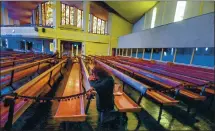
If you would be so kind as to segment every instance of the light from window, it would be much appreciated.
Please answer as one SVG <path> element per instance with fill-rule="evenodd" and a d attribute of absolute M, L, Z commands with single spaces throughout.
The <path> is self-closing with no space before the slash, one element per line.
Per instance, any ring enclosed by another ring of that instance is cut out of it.
<path fill-rule="evenodd" d="M 196 48 L 196 51 L 198 51 L 198 48 Z"/>
<path fill-rule="evenodd" d="M 82 20 L 81 16 L 82 18 L 82 14 L 81 10 L 78 9 L 77 24 L 77 28 L 78 26 L 80 28 L 82 24 Z"/>
<path fill-rule="evenodd" d="M 93 19 L 93 33 L 96 33 L 97 32 L 96 27 L 97 29 L 97 17 L 94 16 Z"/>
<path fill-rule="evenodd" d="M 183 20 L 185 9 L 186 5 L 186 1 L 178 1 L 177 3 L 175 15 L 174 22 L 180 21 Z"/>
<path fill-rule="evenodd" d="M 72 7 L 70 7 L 70 24 L 73 25 L 74 25 L 74 8 Z"/>
<path fill-rule="evenodd" d="M 206 51 L 209 49 L 206 47 L 205 50 Z"/>
<path fill-rule="evenodd" d="M 70 12 L 69 6 L 66 5 L 66 20 L 65 24 L 67 25 L 71 23 L 69 23 L 70 19 L 69 21 L 70 14 L 69 12 Z"/>
<path fill-rule="evenodd" d="M 153 10 L 152 14 L 151 27 L 152 28 L 154 28 L 156 17 L 157 8 L 155 7 Z"/>

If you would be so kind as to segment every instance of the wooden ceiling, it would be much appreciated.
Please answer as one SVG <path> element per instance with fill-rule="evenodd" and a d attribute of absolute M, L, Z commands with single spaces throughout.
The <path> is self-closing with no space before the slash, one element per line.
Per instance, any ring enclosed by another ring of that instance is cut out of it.
<path fill-rule="evenodd" d="M 9 17 L 15 20 L 19 20 L 20 22 L 20 24 L 30 24 L 31 22 L 32 10 L 33 10 L 41 3 L 45 1 L 3 1 L 2 3 L 4 7 L 6 7 L 8 9 L 8 13 Z M 91 1 L 90 8 L 90 13 L 104 20 L 107 20 L 108 18 L 108 11 L 97 5 L 96 3 L 92 2 Z M 62 3 L 73 6 L 82 10 L 83 10 L 83 2 L 79 1 L 62 1 Z"/>
<path fill-rule="evenodd" d="M 21 24 L 29 24 L 31 22 L 32 10 L 36 8 L 39 3 L 44 2 L 42 1 L 3 1 L 2 3 L 4 7 L 6 7 L 8 9 L 8 13 L 9 17 L 15 20 L 19 20 Z"/>

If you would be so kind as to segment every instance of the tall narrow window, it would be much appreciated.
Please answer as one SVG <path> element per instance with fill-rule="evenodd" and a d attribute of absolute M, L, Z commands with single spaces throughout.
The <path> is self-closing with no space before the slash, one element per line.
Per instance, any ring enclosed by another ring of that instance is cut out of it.
<path fill-rule="evenodd" d="M 66 20 L 65 24 L 68 25 L 70 20 L 69 21 L 70 12 L 69 14 L 70 10 L 69 12 L 70 9 L 68 5 L 66 5 L 66 18 L 65 22 Z"/>
<path fill-rule="evenodd" d="M 98 18 L 97 33 L 97 34 L 101 34 L 101 19 Z"/>
<path fill-rule="evenodd" d="M 65 4 L 60 4 L 62 5 L 61 8 L 62 6 L 61 13 L 61 17 L 62 19 L 61 24 L 64 25 L 65 25 Z"/>
<path fill-rule="evenodd" d="M 101 27 L 101 34 L 105 34 L 105 21 L 102 20 Z"/>
<path fill-rule="evenodd" d="M 81 19 L 82 15 L 81 10 L 78 9 L 77 14 L 78 12 L 77 17 L 77 27 L 79 27 L 80 29 L 82 21 Z"/>
<path fill-rule="evenodd" d="M 152 28 L 154 28 L 156 17 L 157 8 L 155 7 L 153 10 L 152 14 L 151 27 Z"/>
<path fill-rule="evenodd" d="M 74 25 L 74 8 L 72 7 L 70 7 L 70 25 Z"/>
<path fill-rule="evenodd" d="M 175 22 L 183 20 L 185 9 L 186 5 L 186 1 L 178 1 L 177 4 L 176 10 L 175 14 L 174 21 Z"/>
<path fill-rule="evenodd" d="M 93 33 L 96 33 L 97 31 L 97 17 L 94 16 L 93 19 Z"/>

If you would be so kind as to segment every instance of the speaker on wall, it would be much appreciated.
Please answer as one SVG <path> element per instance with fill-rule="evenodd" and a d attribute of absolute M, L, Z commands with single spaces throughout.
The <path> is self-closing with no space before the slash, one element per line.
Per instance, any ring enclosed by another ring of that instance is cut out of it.
<path fill-rule="evenodd" d="M 44 33 L 45 32 L 45 28 L 42 28 L 42 32 Z"/>

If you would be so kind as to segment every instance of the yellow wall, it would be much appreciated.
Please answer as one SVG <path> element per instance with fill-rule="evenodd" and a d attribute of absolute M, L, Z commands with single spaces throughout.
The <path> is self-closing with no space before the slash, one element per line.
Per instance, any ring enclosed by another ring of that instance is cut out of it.
<path fill-rule="evenodd" d="M 108 45 L 110 44 L 101 43 L 87 42 L 85 42 L 85 51 L 86 55 L 108 55 Z"/>
<path fill-rule="evenodd" d="M 120 17 L 114 14 L 110 15 L 112 16 L 112 21 L 111 26 L 112 24 L 111 29 L 111 36 L 117 37 L 122 36 L 128 34 L 132 32 L 132 24 L 128 22 Z"/>
<path fill-rule="evenodd" d="M 58 40 L 57 45 L 57 50 L 60 51 L 60 40 L 74 41 L 83 42 L 85 43 L 85 51 L 86 55 L 90 54 L 105 55 L 109 55 L 108 50 L 109 46 L 112 48 L 116 48 L 118 44 L 118 37 L 121 36 L 131 33 L 132 29 L 132 24 L 131 24 L 118 16 L 112 13 L 110 13 L 109 17 L 111 18 L 109 19 L 111 24 L 110 31 L 109 35 L 103 35 L 88 33 L 80 30 L 75 30 L 69 27 L 63 26 L 63 27 L 59 25 L 61 23 L 57 22 L 57 27 L 56 29 L 50 28 L 46 28 L 45 32 L 43 34 L 41 26 L 38 30 L 39 37 L 44 38 L 56 39 Z M 57 2 L 56 10 L 60 13 L 60 2 Z M 57 14 L 57 19 L 60 19 L 58 13 Z M 110 49 L 110 55 L 112 50 L 113 49 Z"/>
<path fill-rule="evenodd" d="M 111 24 L 111 30 L 110 45 L 110 56 L 112 53 L 112 48 L 117 48 L 118 46 L 118 38 L 121 36 L 129 34 L 132 32 L 132 27 L 133 25 L 120 17 L 112 13 L 111 16 L 112 17 L 111 20 L 112 21 Z"/>

